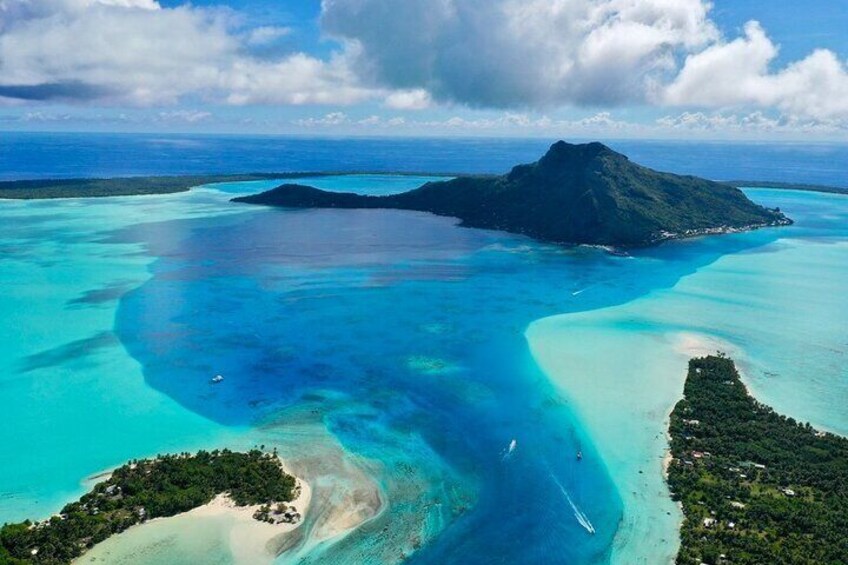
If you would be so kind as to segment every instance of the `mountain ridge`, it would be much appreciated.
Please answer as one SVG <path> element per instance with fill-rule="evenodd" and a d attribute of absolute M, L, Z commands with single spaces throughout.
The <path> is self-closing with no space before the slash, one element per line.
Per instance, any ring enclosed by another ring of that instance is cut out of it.
<path fill-rule="evenodd" d="M 464 176 L 449 180 L 427 183 L 409 192 L 386 196 L 370 196 L 322 191 L 308 186 L 285 184 L 264 193 L 233 199 L 237 202 L 297 208 L 387 208 L 422 211 L 459 218 L 463 226 L 507 231 L 554 243 L 636 247 L 654 244 L 665 240 L 706 234 L 731 232 L 793 223 L 782 212 L 757 205 L 736 188 L 697 177 L 658 172 L 634 163 L 625 156 L 598 142 L 577 145 L 558 140 L 537 162 L 514 166 L 505 176 Z"/>

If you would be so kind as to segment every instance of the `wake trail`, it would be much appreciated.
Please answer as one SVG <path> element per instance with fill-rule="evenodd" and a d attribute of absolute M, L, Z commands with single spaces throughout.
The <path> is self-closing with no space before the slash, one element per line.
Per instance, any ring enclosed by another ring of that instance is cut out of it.
<path fill-rule="evenodd" d="M 550 471 L 551 478 L 558 487 L 571 507 L 575 517 L 579 524 L 589 533 L 594 535 L 596 531 L 588 517 L 574 502 L 565 488 L 556 477 L 552 471 Z"/>
<path fill-rule="evenodd" d="M 502 451 L 502 461 L 506 461 L 511 458 L 517 446 L 517 442 L 514 438 L 510 443 L 508 447 Z"/>
<path fill-rule="evenodd" d="M 585 287 L 572 292 L 571 295 L 573 296 L 577 296 L 587 291 L 607 283 L 607 279 L 602 281 L 598 281 Z"/>

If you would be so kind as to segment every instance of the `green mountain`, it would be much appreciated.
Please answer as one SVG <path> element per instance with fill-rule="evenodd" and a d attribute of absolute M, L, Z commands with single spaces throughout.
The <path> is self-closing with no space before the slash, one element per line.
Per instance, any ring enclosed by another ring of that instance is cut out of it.
<path fill-rule="evenodd" d="M 298 208 L 387 208 L 423 211 L 459 218 L 464 226 L 500 230 L 527 235 L 541 240 L 559 243 L 617 246 L 643 246 L 669 239 L 790 224 L 790 220 L 778 210 L 767 209 L 752 202 L 739 189 L 695 177 L 661 173 L 633 163 L 625 156 L 599 143 L 575 145 L 559 141 L 537 162 L 514 167 L 507 175 L 486 177 L 461 177 L 446 181 L 428 183 L 416 189 L 402 194 L 381 197 L 328 192 L 301 185 L 284 185 L 261 194 L 234 199 L 239 202 Z"/>

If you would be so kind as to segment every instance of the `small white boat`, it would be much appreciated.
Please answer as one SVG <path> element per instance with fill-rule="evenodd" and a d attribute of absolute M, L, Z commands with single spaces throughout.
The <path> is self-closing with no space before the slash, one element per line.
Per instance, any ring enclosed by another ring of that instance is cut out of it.
<path fill-rule="evenodd" d="M 517 446 L 517 442 L 514 438 L 509 444 L 501 453 L 503 462 L 508 460 L 511 459 Z"/>
<path fill-rule="evenodd" d="M 224 379 L 225 378 L 221 375 L 216 375 L 215 377 L 211 379 L 211 381 L 213 384 L 217 384 L 223 381 Z"/>

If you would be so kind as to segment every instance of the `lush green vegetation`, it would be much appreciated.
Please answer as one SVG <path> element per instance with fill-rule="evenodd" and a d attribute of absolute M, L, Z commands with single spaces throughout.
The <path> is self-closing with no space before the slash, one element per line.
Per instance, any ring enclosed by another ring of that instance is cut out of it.
<path fill-rule="evenodd" d="M 452 180 L 430 183 L 406 193 L 381 197 L 331 193 L 300 185 L 286 185 L 262 194 L 234 199 L 240 202 L 291 207 L 389 208 L 425 211 L 460 218 L 464 225 L 524 234 L 542 240 L 560 243 L 629 246 L 649 245 L 666 239 L 792 223 L 781 212 L 756 205 L 734 187 L 697 178 L 657 172 L 630 162 L 626 157 L 599 143 L 573 145 L 559 141 L 538 162 L 514 167 L 508 175 L 493 177 L 460 177 Z"/>
<path fill-rule="evenodd" d="M 162 455 L 153 459 L 135 460 L 115 470 L 108 479 L 98 484 L 78 501 L 66 505 L 59 514 L 45 521 L 7 524 L 0 529 L 0 564 L 52 564 L 67 563 L 110 536 L 152 518 L 172 516 L 208 503 L 218 494 L 225 493 L 238 505 L 277 505 L 295 498 L 296 479 L 284 473 L 277 455 L 254 450 L 247 453 L 218 450 L 210 452 L 201 451 L 196 454 Z"/>
<path fill-rule="evenodd" d="M 748 395 L 731 360 L 720 355 L 691 360 L 683 398 L 672 412 L 670 427 L 673 460 L 670 465 L 668 481 L 674 498 L 681 502 L 685 518 L 681 531 L 682 543 L 676 563 L 683 565 L 700 564 L 780 565 L 785 564 L 834 565 L 848 563 L 848 439 L 817 431 L 810 426 L 780 415 Z"/>

